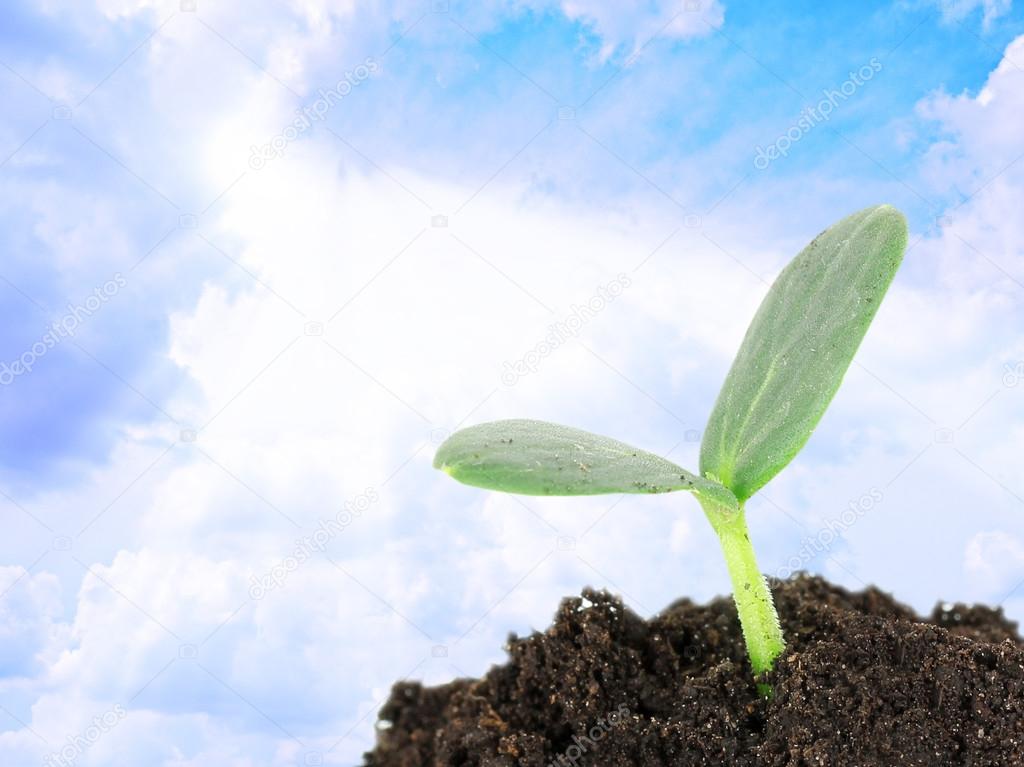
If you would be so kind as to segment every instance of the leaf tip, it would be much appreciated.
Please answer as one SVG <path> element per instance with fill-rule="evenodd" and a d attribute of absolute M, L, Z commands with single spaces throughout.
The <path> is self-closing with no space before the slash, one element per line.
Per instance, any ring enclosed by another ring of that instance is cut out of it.
<path fill-rule="evenodd" d="M 906 217 L 899 209 L 892 205 L 887 203 L 883 203 L 868 209 L 868 217 L 873 218 L 880 218 L 886 224 L 894 228 L 899 230 L 899 236 L 905 240 L 908 233 L 908 223 Z"/>

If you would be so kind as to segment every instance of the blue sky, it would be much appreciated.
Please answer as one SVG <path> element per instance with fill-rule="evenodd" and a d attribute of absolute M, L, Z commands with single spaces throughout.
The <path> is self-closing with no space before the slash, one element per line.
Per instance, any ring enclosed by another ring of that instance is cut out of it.
<path fill-rule="evenodd" d="M 908 214 L 912 242 L 903 268 L 835 402 L 802 455 L 750 503 L 750 525 L 766 573 L 804 567 L 854 589 L 874 583 L 925 611 L 938 599 L 986 601 L 1024 618 L 1024 493 L 1018 458 L 1024 445 L 1024 160 L 1024 14 L 1008 0 L 842 4 L 728 2 L 615 4 L 591 0 L 464 3 L 301 1 L 253 4 L 206 0 L 6 3 L 0 25 L 0 410 L 8 437 L 0 448 L 0 506 L 8 533 L 0 542 L 0 756 L 14 767 L 42 764 L 100 716 L 113 722 L 73 758 L 76 765 L 353 765 L 373 740 L 373 716 L 394 679 L 406 675 L 438 683 L 497 663 L 506 633 L 544 627 L 560 599 L 591 583 L 623 594 L 633 609 L 649 615 L 681 595 L 707 599 L 729 587 L 712 535 L 690 498 L 509 499 L 455 485 L 429 468 L 433 448 L 457 425 L 510 416 L 547 418 L 623 438 L 695 469 L 701 428 L 748 321 L 777 270 L 825 225 L 863 206 L 888 201 Z M 511 386 L 501 375 L 612 280 L 629 287 Z M 280 568 L 315 530 L 346 512 L 345 524 L 294 571 Z M 871 500 L 837 540 L 822 541 L 846 508 Z M 292 126 L 334 88 L 323 118 Z M 836 91 L 828 118 L 805 116 Z M 761 167 L 755 159 L 773 145 L 785 152 Z"/>

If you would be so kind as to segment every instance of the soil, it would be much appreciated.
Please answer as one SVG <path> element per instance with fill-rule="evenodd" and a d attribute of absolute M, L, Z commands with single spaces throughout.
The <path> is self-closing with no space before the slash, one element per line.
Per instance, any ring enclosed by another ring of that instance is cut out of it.
<path fill-rule="evenodd" d="M 396 684 L 380 714 L 376 748 L 365 756 L 365 767 L 609 767 L 717 765 L 796 767 L 850 766 L 1011 767 L 1024 764 L 1024 641 L 1001 611 L 979 606 L 939 605 L 926 620 L 874 587 L 854 594 L 813 576 L 771 582 L 789 645 L 766 680 L 774 690 L 769 700 L 760 696 L 746 662 L 734 605 L 728 597 L 701 606 L 683 598 L 652 619 L 644 621 L 607 592 L 590 590 L 563 601 L 549 630 L 522 638 L 509 636 L 507 661 L 479 679 L 461 679 L 435 688 L 408 681 Z"/>

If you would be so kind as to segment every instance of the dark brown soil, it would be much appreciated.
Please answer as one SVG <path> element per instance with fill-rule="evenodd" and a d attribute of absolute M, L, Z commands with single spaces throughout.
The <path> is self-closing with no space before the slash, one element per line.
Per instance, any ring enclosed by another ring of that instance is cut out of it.
<path fill-rule="evenodd" d="M 682 600 L 645 622 L 608 593 L 585 590 L 582 597 L 564 600 L 549 630 L 523 638 L 509 637 L 509 661 L 478 680 L 461 680 L 430 689 L 415 683 L 398 683 L 381 712 L 376 750 L 366 755 L 366 767 L 584 767 L 724 765 L 753 766 L 918 766 L 1010 767 L 1024 764 L 1024 642 L 999 610 L 959 605 L 938 607 L 926 621 L 875 588 L 853 594 L 812 576 L 772 583 L 789 645 L 769 678 L 775 693 L 768 701 L 759 696 L 744 656 L 735 610 L 730 599 L 718 599 L 705 606 Z"/>

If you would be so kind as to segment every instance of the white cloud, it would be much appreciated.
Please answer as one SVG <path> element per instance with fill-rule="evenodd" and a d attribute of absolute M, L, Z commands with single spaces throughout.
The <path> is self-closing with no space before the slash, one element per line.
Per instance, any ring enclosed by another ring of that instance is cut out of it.
<path fill-rule="evenodd" d="M 567 17 L 591 25 L 604 42 L 601 53 L 602 59 L 606 58 L 621 46 L 628 46 L 630 54 L 637 52 L 653 38 L 684 39 L 707 36 L 724 23 L 724 6 L 717 0 L 700 0 L 686 3 L 662 0 L 651 4 L 609 3 L 598 0 L 561 0 L 561 8 Z"/>
<path fill-rule="evenodd" d="M 62 624 L 64 606 L 59 581 L 53 574 L 42 572 L 34 575 L 22 567 L 0 567 L 0 636 L 4 649 L 0 664 L 0 677 L 33 677 L 52 662 L 55 649 L 68 639 L 66 629 Z"/>
<path fill-rule="evenodd" d="M 1013 187 L 1024 172 L 1016 158 L 1020 155 L 1020 132 L 1014 130 L 1014 117 L 1024 105 L 1024 69 L 1019 65 L 1024 58 L 1024 36 L 1013 41 L 1007 48 L 998 66 L 989 76 L 977 95 L 939 93 L 921 102 L 917 110 L 921 117 L 936 124 L 939 129 L 939 138 L 927 152 L 924 170 L 928 179 L 936 189 L 946 192 L 955 184 L 965 194 L 980 188 L 989 194 Z M 1016 224 L 1012 216 L 1004 224 Z"/>
<path fill-rule="evenodd" d="M 982 13 L 983 26 L 986 30 L 991 27 L 992 23 L 1009 12 L 1012 6 L 1012 0 L 936 0 L 945 19 L 954 22 L 963 20 L 976 11 L 980 9 Z"/>
<path fill-rule="evenodd" d="M 964 566 L 967 573 L 974 583 L 979 592 L 986 595 L 1002 591 L 1002 598 L 1024 578 L 1024 543 L 1014 534 L 997 531 L 988 531 L 975 534 L 968 543 L 964 553 Z"/>

